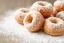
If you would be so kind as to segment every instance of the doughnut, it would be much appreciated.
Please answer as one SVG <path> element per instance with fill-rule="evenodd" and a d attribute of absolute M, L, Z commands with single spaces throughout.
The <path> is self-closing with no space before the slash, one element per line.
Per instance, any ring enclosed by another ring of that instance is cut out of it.
<path fill-rule="evenodd" d="M 35 32 L 41 29 L 42 25 L 43 27 L 44 18 L 41 14 L 40 12 L 36 11 L 31 11 L 28 13 L 27 14 L 24 19 L 24 25 L 26 28 L 27 29 L 29 30 L 27 31 L 34 32 Z"/>
<path fill-rule="evenodd" d="M 55 1 L 54 3 L 54 7 L 59 11 L 64 11 L 64 1 Z"/>
<path fill-rule="evenodd" d="M 53 9 L 52 4 L 44 1 L 39 1 L 35 2 L 31 7 L 30 10 L 35 10 L 40 12 L 44 17 L 45 18 L 49 17 L 52 13 L 53 11 Z"/>
<path fill-rule="evenodd" d="M 53 6 L 53 12 L 52 14 L 55 18 L 56 14 L 60 11 L 57 11 Z"/>
<path fill-rule="evenodd" d="M 26 8 L 22 8 L 18 9 L 15 13 L 15 18 L 18 23 L 23 24 L 23 22 L 25 15 L 30 11 Z"/>
<path fill-rule="evenodd" d="M 64 19 L 64 11 L 59 11 L 61 12 L 57 13 L 56 17 L 61 18 L 63 21 Z"/>
<path fill-rule="evenodd" d="M 64 33 L 64 21 L 62 19 L 54 17 L 50 17 L 46 19 L 44 25 L 44 32 L 48 34 L 56 36 L 57 35 L 63 35 Z"/>

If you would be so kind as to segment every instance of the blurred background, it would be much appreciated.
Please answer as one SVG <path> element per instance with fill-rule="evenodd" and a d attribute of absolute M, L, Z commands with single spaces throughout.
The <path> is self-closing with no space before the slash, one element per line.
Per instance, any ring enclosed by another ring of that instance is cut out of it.
<path fill-rule="evenodd" d="M 19 8 L 24 8 L 22 7 L 26 8 L 26 7 L 30 8 L 30 7 L 34 2 L 39 1 L 45 1 L 49 2 L 53 4 L 55 2 L 53 1 L 57 1 L 55 0 L 0 0 L 0 15 L 1 15 L 6 11 L 11 10 L 15 10 Z"/>
<path fill-rule="evenodd" d="M 30 7 L 34 2 L 39 1 L 41 1 L 39 0 L 0 0 L 0 13 L 3 11 L 10 10 L 19 9 L 17 8 L 26 7 Z M 45 0 L 43 1 L 46 1 L 52 3 L 56 0 Z M 42 2 L 43 0 L 41 0 Z"/>
<path fill-rule="evenodd" d="M 0 0 L 0 9 L 14 9 L 22 7 L 28 7 L 32 5 L 35 1 L 41 1 L 39 0 Z M 44 0 L 45 1 L 52 3 L 56 0 Z M 44 1 L 42 0 L 40 0 L 42 1 Z"/>

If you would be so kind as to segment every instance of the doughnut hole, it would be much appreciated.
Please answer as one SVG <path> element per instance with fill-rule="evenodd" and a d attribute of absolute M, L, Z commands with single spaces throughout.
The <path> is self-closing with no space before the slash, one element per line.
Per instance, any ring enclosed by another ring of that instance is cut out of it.
<path fill-rule="evenodd" d="M 56 19 L 52 19 L 50 20 L 51 22 L 56 24 L 57 22 L 57 20 Z"/>
<path fill-rule="evenodd" d="M 27 24 L 28 23 L 31 23 L 33 19 L 34 18 L 30 15 L 28 15 L 26 19 Z"/>
<path fill-rule="evenodd" d="M 42 3 L 38 3 L 39 5 L 44 6 L 44 4 Z"/>
<path fill-rule="evenodd" d="M 22 12 L 27 13 L 29 11 L 25 10 L 21 10 Z"/>

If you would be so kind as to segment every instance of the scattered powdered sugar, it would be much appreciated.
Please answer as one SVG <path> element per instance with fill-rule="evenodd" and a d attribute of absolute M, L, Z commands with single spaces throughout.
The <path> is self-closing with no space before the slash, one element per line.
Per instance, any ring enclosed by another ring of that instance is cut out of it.
<path fill-rule="evenodd" d="M 6 12 L 6 14 L 3 14 L 7 16 L 3 16 L 1 17 L 2 18 L 2 20 L 0 20 L 0 43 L 64 43 L 64 35 L 61 36 L 57 36 L 57 37 L 51 36 L 44 33 L 42 31 L 34 33 L 29 32 L 23 25 L 17 23 L 16 20 L 14 19 L 14 13 L 15 11 L 12 10 Z M 3 19 L 5 19 L 3 20 Z M 1 16 L 1 15 L 0 16 Z"/>

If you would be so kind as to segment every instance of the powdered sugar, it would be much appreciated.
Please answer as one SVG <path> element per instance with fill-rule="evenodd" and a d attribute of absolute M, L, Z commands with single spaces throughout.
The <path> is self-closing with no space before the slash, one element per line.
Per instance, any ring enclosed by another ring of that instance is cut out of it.
<path fill-rule="evenodd" d="M 16 10 L 15 15 L 18 15 L 20 17 L 21 15 L 23 19 L 24 18 L 27 12 L 28 14 L 29 10 L 26 8 L 19 8 L 21 9 L 17 9 L 17 12 Z M 25 11 L 25 12 L 24 13 L 24 11 Z"/>
<path fill-rule="evenodd" d="M 54 6 L 57 6 L 64 7 L 64 1 L 55 1 Z"/>
<path fill-rule="evenodd" d="M 60 11 L 59 14 L 58 12 L 56 16 L 60 18 L 64 18 L 64 11 Z"/>
<path fill-rule="evenodd" d="M 37 29 L 35 28 L 39 29 L 41 28 L 37 28 L 37 27 L 41 25 L 41 22 L 42 24 L 44 20 L 43 19 L 42 15 L 37 11 L 32 11 L 30 12 L 26 15 L 26 16 L 24 20 L 24 24 L 26 28 L 34 30 L 32 29 Z M 26 21 L 27 23 L 26 19 L 28 15 L 29 16 L 30 14 L 33 18 L 32 22 L 27 24 Z M 28 26 L 28 24 L 29 24 L 29 25 Z"/>
<path fill-rule="evenodd" d="M 7 14 L 2 14 L 7 16 L 2 16 L 0 15 L 2 20 L 0 20 L 0 43 L 63 43 L 64 41 L 64 35 L 62 36 L 56 36 L 58 37 L 51 36 L 46 34 L 41 31 L 36 33 L 32 33 L 26 30 L 28 29 L 24 28 L 24 26 L 17 23 L 14 18 L 14 12 L 16 11 L 10 10 L 5 13 Z"/>
<path fill-rule="evenodd" d="M 46 22 L 47 22 L 48 27 L 52 29 L 62 30 L 63 29 L 64 31 L 64 21 L 59 18 L 53 17 L 49 17 L 51 18 L 48 18 Z M 56 19 L 57 21 L 57 23 L 53 23 L 51 20 L 52 19 Z M 48 23 L 49 23 L 49 24 L 48 25 Z"/>
<path fill-rule="evenodd" d="M 31 10 L 35 10 L 40 11 L 41 10 L 46 11 L 50 10 L 52 13 L 53 7 L 52 9 L 52 4 L 44 1 L 38 1 L 34 3 L 30 9 Z M 39 5 L 40 2 L 41 4 L 42 2 L 43 6 Z"/>

